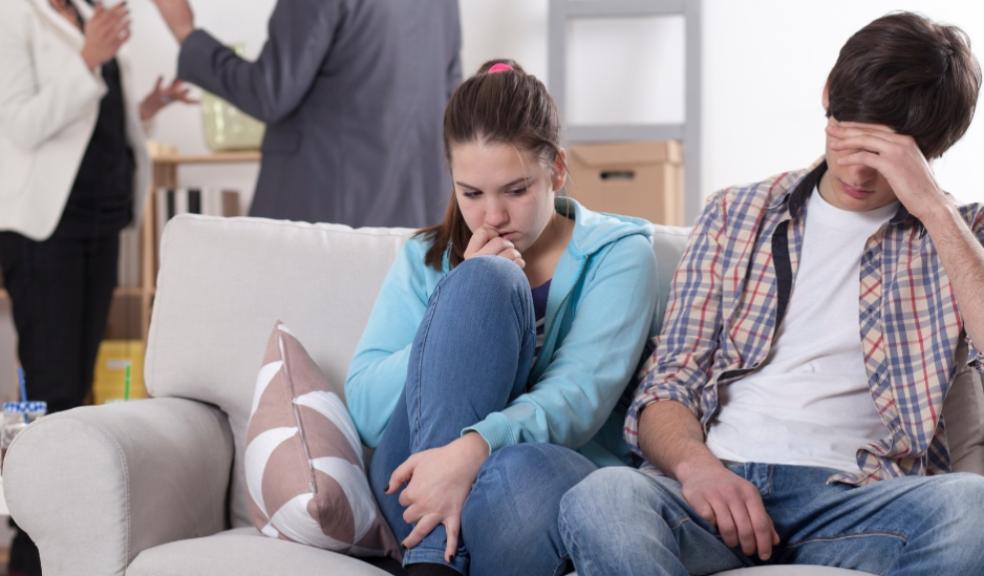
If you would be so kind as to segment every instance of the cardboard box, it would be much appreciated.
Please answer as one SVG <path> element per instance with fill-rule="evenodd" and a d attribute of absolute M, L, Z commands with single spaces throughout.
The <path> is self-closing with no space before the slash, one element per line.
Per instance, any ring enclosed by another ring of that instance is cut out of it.
<path fill-rule="evenodd" d="M 144 345 L 143 341 L 137 340 L 105 340 L 101 343 L 98 354 L 93 387 L 93 404 L 101 404 L 116 400 L 123 400 L 126 395 L 125 390 L 127 365 L 130 369 L 130 382 L 129 399 L 146 398 L 147 394 L 143 379 Z"/>
<path fill-rule="evenodd" d="M 592 210 L 642 217 L 659 224 L 683 225 L 683 182 L 682 149 L 677 141 L 641 141 L 631 142 L 573 145 L 568 151 L 568 161 L 571 177 L 567 189 L 571 196 Z"/>

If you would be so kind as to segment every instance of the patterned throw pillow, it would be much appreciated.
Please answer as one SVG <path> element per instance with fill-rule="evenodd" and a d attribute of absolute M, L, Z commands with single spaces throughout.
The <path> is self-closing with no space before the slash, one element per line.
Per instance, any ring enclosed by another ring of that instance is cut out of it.
<path fill-rule="evenodd" d="M 278 322 L 269 341 L 257 380 L 248 428 L 244 464 L 253 524 L 265 535 L 339 552 L 362 556 L 390 556 L 399 560 L 399 547 L 378 509 L 366 477 L 360 439 L 344 404 L 300 343 L 283 324 Z"/>

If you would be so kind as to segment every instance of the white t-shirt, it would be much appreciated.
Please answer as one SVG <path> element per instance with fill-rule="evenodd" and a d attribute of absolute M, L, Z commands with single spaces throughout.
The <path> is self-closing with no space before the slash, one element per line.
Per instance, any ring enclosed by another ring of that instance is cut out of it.
<path fill-rule="evenodd" d="M 805 230 L 801 255 L 787 311 L 769 359 L 760 370 L 719 389 L 721 410 L 711 423 L 706 444 L 722 460 L 828 467 L 844 471 L 858 471 L 856 452 L 870 442 L 889 436 L 889 432 L 876 410 L 869 389 L 860 338 L 859 317 L 860 263 L 866 240 L 894 215 L 899 205 L 895 203 L 869 212 L 850 212 L 831 205 L 815 190 L 808 200 Z"/>

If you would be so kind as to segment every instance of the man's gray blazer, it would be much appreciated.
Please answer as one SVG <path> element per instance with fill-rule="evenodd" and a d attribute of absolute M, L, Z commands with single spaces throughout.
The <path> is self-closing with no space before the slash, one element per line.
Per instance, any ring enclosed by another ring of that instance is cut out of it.
<path fill-rule="evenodd" d="M 181 45 L 177 76 L 222 98 L 268 125 L 262 146 L 262 162 L 250 214 L 263 217 L 348 224 L 354 226 L 422 226 L 439 222 L 452 190 L 442 146 L 443 107 L 460 80 L 460 21 L 457 0 L 279 0 L 269 21 L 268 38 L 256 62 L 245 61 L 202 29 L 192 32 Z"/>

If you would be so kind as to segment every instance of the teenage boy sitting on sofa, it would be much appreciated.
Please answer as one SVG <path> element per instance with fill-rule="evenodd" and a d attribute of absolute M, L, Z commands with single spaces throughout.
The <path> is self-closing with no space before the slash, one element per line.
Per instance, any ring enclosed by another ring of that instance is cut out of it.
<path fill-rule="evenodd" d="M 564 496 L 559 527 L 579 574 L 705 574 L 766 562 L 829 565 L 889 575 L 984 574 L 984 478 L 968 474 L 935 475 L 950 469 L 940 410 L 957 367 L 957 347 L 966 337 L 974 365 L 981 369 L 981 356 L 972 344 L 984 342 L 984 206 L 960 206 L 935 183 L 930 164 L 960 138 L 971 123 L 982 77 L 964 32 L 909 13 L 894 13 L 873 21 L 848 40 L 828 78 L 822 97 L 827 116 L 825 159 L 810 168 L 720 192 L 712 198 L 697 223 L 674 280 L 667 317 L 626 422 L 626 438 L 648 460 L 642 469 L 617 468 L 598 470 Z"/>

